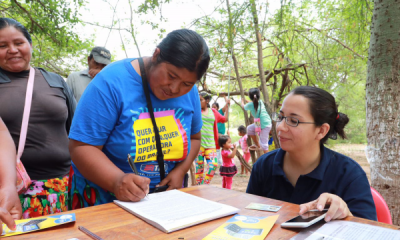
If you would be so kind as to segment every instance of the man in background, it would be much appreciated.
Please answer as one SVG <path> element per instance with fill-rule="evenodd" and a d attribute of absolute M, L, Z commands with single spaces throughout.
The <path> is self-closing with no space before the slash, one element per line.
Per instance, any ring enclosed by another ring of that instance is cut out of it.
<path fill-rule="evenodd" d="M 111 56 L 110 51 L 103 47 L 94 47 L 91 51 L 90 55 L 88 57 L 88 68 L 79 72 L 75 72 L 70 74 L 67 79 L 67 83 L 71 88 L 77 102 L 79 101 L 84 91 L 88 85 L 97 74 L 107 65 L 111 62 Z"/>

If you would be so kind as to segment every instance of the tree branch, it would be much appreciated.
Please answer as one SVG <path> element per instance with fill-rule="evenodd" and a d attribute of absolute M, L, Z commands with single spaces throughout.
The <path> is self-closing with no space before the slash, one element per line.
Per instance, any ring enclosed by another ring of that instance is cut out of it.
<path fill-rule="evenodd" d="M 12 0 L 22 11 L 26 13 L 27 17 L 28 16 L 32 23 L 32 25 L 35 25 L 40 28 L 43 32 L 43 33 L 47 33 L 46 32 L 45 28 L 44 28 L 34 20 L 30 14 L 23 6 L 18 3 L 18 1 L 14 0 Z M 59 44 L 59 41 L 52 36 L 53 35 L 47 34 L 55 43 Z"/>

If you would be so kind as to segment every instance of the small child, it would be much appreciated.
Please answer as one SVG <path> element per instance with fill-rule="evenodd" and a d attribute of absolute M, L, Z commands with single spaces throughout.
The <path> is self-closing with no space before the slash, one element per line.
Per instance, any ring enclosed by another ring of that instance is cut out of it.
<path fill-rule="evenodd" d="M 274 150 L 276 149 L 272 135 L 271 131 L 269 135 L 270 136 L 268 144 L 269 148 L 269 152 Z"/>
<path fill-rule="evenodd" d="M 251 155 L 248 148 L 247 139 L 248 138 L 247 134 L 247 130 L 245 126 L 242 125 L 238 127 L 238 135 L 242 137 L 239 140 L 240 145 L 243 151 L 243 156 L 244 160 L 248 163 L 251 157 Z M 241 163 L 241 171 L 240 175 L 243 176 L 244 174 L 245 171 L 247 177 L 249 174 L 249 172 Z"/>
<path fill-rule="evenodd" d="M 219 146 L 221 147 L 221 154 L 223 162 L 221 167 L 220 165 L 220 175 L 223 176 L 222 185 L 223 188 L 231 189 L 232 187 L 233 176 L 237 173 L 237 169 L 233 161 L 233 159 L 236 154 L 237 149 L 236 144 L 232 146 L 230 137 L 225 135 L 221 135 L 218 139 Z M 232 153 L 230 150 L 233 147 Z"/>

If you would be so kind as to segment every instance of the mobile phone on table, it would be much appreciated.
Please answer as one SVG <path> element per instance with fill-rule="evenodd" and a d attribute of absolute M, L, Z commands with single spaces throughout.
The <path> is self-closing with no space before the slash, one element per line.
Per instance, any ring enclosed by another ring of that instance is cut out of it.
<path fill-rule="evenodd" d="M 327 210 L 319 211 L 313 211 L 313 210 L 305 213 L 289 220 L 281 224 L 282 227 L 287 228 L 306 228 L 321 220 L 326 216 Z"/>
<path fill-rule="evenodd" d="M 263 229 L 247 228 L 243 228 L 239 226 L 238 225 L 233 223 L 226 226 L 225 229 L 229 230 L 235 233 L 241 234 L 256 235 L 261 235 Z"/>
<path fill-rule="evenodd" d="M 167 185 L 163 185 L 165 186 L 160 186 L 156 187 L 155 186 L 154 193 L 159 192 L 163 192 L 167 190 L 169 186 Z"/>

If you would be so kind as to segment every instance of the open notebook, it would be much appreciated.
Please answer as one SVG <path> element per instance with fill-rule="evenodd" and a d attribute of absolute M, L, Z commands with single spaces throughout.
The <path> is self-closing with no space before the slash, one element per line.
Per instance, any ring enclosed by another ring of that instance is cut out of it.
<path fill-rule="evenodd" d="M 143 199 L 139 202 L 126 202 L 115 200 L 114 203 L 129 212 L 142 219 L 148 223 L 167 233 L 188 227 L 211 220 L 235 214 L 239 212 L 237 208 L 208 200 L 177 190 L 173 190 L 164 192 L 149 194 L 147 199 Z"/>

